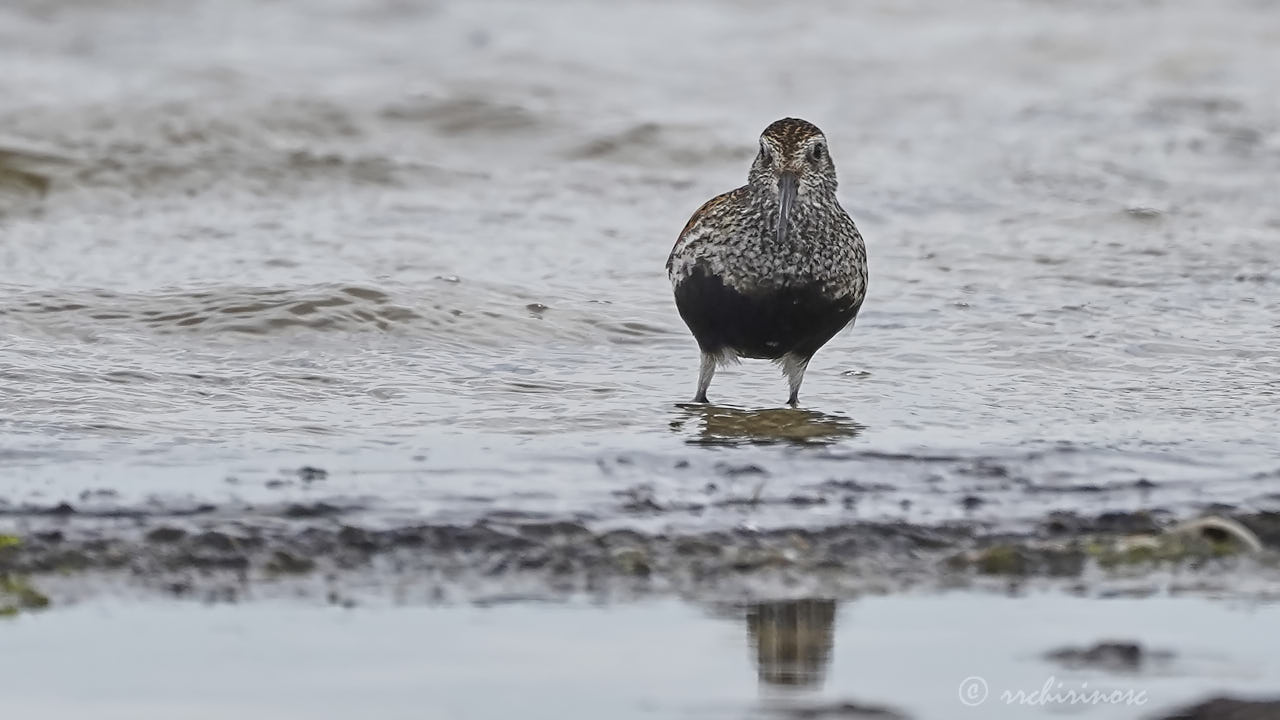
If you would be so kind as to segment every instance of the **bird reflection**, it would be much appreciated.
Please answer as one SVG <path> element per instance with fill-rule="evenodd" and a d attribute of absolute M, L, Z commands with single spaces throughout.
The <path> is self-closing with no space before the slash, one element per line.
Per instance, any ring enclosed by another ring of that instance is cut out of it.
<path fill-rule="evenodd" d="M 697 433 L 688 439 L 689 444 L 710 445 L 775 444 L 822 445 L 857 436 L 865 427 L 849 418 L 805 409 L 785 408 L 753 410 L 697 404 L 681 404 L 671 424 L 672 431 L 684 433 L 689 426 Z"/>
<path fill-rule="evenodd" d="M 747 607 L 748 640 L 755 654 L 758 678 L 761 683 L 769 686 L 816 687 L 824 681 L 833 650 L 836 601 L 821 599 L 806 599 L 793 601 L 756 603 Z"/>

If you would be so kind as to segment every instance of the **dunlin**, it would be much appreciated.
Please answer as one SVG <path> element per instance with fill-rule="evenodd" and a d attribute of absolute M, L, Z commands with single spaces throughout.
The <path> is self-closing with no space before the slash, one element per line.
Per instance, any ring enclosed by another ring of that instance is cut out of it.
<path fill-rule="evenodd" d="M 696 211 L 682 231 L 666 264 L 678 310 L 702 350 L 695 402 L 707 403 L 707 390 L 718 365 L 742 358 L 770 359 L 780 365 L 790 385 L 789 404 L 795 407 L 805 371 L 813 355 L 841 330 L 855 321 L 867 291 L 868 273 L 865 246 L 858 229 L 836 199 L 837 177 L 825 136 L 813 123 L 788 117 L 770 124 L 760 136 L 760 148 L 744 186 L 713 198 Z"/>

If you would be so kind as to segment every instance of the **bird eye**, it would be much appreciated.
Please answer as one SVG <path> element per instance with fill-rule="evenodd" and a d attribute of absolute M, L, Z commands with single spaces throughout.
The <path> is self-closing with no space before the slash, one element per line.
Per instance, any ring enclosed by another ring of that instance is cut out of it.
<path fill-rule="evenodd" d="M 816 143 L 811 150 L 811 156 L 814 161 L 820 160 L 824 157 L 825 151 L 825 146 L 821 143 Z"/>

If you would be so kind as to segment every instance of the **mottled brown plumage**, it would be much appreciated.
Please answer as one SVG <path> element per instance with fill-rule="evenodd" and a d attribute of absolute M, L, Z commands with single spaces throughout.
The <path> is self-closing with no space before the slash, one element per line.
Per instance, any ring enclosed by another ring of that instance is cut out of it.
<path fill-rule="evenodd" d="M 816 351 L 856 318 L 867 289 L 867 263 L 864 243 L 854 223 L 836 200 L 837 179 L 824 134 L 815 126 L 803 120 L 788 118 L 772 123 L 760 137 L 760 151 L 751 167 L 747 185 L 709 200 L 689 219 L 666 263 L 679 311 L 700 346 L 702 359 L 695 402 L 707 402 L 706 392 L 718 364 L 744 357 L 769 359 L 781 364 L 790 385 L 789 404 L 795 405 L 805 369 Z"/>

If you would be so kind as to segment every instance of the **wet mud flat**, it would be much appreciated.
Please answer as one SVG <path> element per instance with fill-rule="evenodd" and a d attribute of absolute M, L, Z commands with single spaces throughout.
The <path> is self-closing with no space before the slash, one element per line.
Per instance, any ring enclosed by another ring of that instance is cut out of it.
<path fill-rule="evenodd" d="M 1280 671 L 1267 628 L 1280 620 L 1280 514 L 1216 507 L 1215 513 L 1189 517 L 1166 511 L 1051 512 L 1030 525 L 965 519 L 931 524 L 867 519 L 754 528 L 747 522 L 707 530 L 668 520 L 690 510 L 627 496 L 616 515 L 554 519 L 502 510 L 463 522 L 427 522 L 339 498 L 283 503 L 114 504 L 111 493 L 87 494 L 72 502 L 0 504 L 0 626 L 7 652 L 0 654 L 0 688 L 11 710 L 41 718 L 78 718 L 90 701 L 102 718 L 203 717 L 339 718 L 376 706 L 380 717 L 874 719 L 1080 717 L 1219 720 L 1276 717 Z M 745 519 L 775 515 L 771 503 L 822 508 L 816 496 L 730 499 Z M 317 467 L 297 471 L 314 484 L 336 480 Z M 172 663 L 178 655 L 198 664 L 198 674 Z M 68 676 L 79 678 L 75 697 L 64 692 Z"/>
<path fill-rule="evenodd" d="M 0 505 L 0 572 L 60 599 L 81 599 L 125 589 L 226 602 L 283 595 L 348 605 L 386 596 L 413 602 L 484 602 L 593 596 L 602 599 L 670 595 L 699 599 L 812 595 L 842 597 L 916 589 L 981 588 L 1002 591 L 1048 586 L 1082 595 L 1181 593 L 1274 595 L 1280 579 L 1280 513 L 1229 511 L 1188 519 L 1161 512 L 1105 512 L 1094 516 L 1055 510 L 1023 531 L 975 520 L 932 524 L 862 520 L 757 529 L 748 522 L 720 529 L 645 529 L 622 518 L 547 520 L 502 510 L 464 523 L 432 523 L 381 516 L 333 501 L 267 506 L 200 504 L 186 507 L 20 506 Z M 747 498 L 733 501 L 749 520 L 752 509 L 770 501 Z M 636 504 L 630 511 L 649 516 L 663 512 L 654 504 Z M 797 497 L 779 501 L 792 504 L 820 501 Z"/>
<path fill-rule="evenodd" d="M 647 530 L 633 518 L 547 520 L 503 511 L 458 524 L 405 521 L 336 499 L 273 505 L 109 505 L 87 496 L 78 503 L 0 505 L 0 688 L 11 711 L 40 718 L 80 718 L 88 702 L 101 718 L 190 717 L 340 718 L 376 707 L 380 717 L 877 719 L 1061 717 L 1227 720 L 1276 718 L 1280 669 L 1266 628 L 1280 621 L 1280 513 L 1231 511 L 1190 519 L 1163 512 L 1052 513 L 1025 531 L 975 520 L 927 524 L 863 520 L 820 526 Z M 636 502 L 629 512 L 650 518 L 670 511 Z"/>

